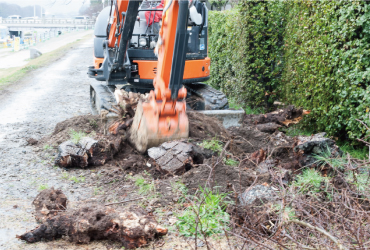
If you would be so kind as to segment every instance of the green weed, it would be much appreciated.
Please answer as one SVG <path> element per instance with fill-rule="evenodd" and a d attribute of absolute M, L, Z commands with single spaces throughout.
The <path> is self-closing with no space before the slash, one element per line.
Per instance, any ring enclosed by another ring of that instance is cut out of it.
<path fill-rule="evenodd" d="M 294 208 L 287 206 L 283 207 L 285 208 L 283 209 L 281 204 L 275 204 L 272 206 L 272 210 L 278 214 L 282 216 L 283 220 L 288 221 L 294 219 L 296 219 L 296 216 Z"/>
<path fill-rule="evenodd" d="M 102 191 L 102 187 L 95 187 L 94 190 L 94 195 L 97 195 L 104 194 L 104 191 Z"/>
<path fill-rule="evenodd" d="M 324 177 L 318 172 L 314 169 L 306 169 L 304 170 L 303 170 L 302 174 L 297 176 L 297 180 L 293 183 L 293 185 L 299 188 L 299 192 L 303 193 L 307 193 L 311 192 L 316 193 L 320 192 L 321 183 L 329 181 L 326 177 Z"/>
<path fill-rule="evenodd" d="M 222 151 L 223 147 L 222 143 L 215 137 L 211 139 L 213 140 L 203 140 L 203 142 L 198 145 L 206 149 L 209 149 L 215 152 L 220 153 Z"/>
<path fill-rule="evenodd" d="M 48 150 L 52 149 L 52 146 L 51 146 L 47 144 L 46 145 L 45 144 L 43 148 L 44 150 Z"/>
<path fill-rule="evenodd" d="M 67 180 L 69 179 L 69 174 L 67 172 L 63 172 L 61 178 Z"/>
<path fill-rule="evenodd" d="M 97 128 L 98 126 L 97 121 L 93 119 L 92 119 L 88 122 L 90 122 L 90 126 L 93 128 Z"/>
<path fill-rule="evenodd" d="M 239 161 L 234 160 L 230 158 L 226 159 L 228 158 L 224 158 L 224 161 L 225 165 L 232 166 L 237 166 L 239 165 Z"/>
<path fill-rule="evenodd" d="M 201 191 L 198 196 L 195 196 L 194 199 L 195 204 L 187 208 L 181 215 L 177 216 L 178 222 L 177 220 L 176 225 L 180 233 L 181 234 L 186 237 L 193 237 L 197 235 L 201 237 L 219 233 L 223 232 L 224 230 L 228 230 L 228 225 L 230 218 L 229 214 L 225 212 L 226 208 L 226 204 L 224 200 L 227 194 L 213 193 L 207 189 L 200 188 Z"/>
<path fill-rule="evenodd" d="M 40 191 L 44 190 L 49 188 L 47 184 L 41 184 L 38 189 Z"/>
<path fill-rule="evenodd" d="M 346 163 L 347 162 L 345 157 L 332 157 L 330 147 L 329 149 L 328 145 L 326 149 L 322 151 L 320 155 L 314 155 L 314 158 L 317 159 L 317 162 L 319 165 L 323 165 L 327 164 L 331 166 L 332 168 L 337 169 L 344 169 L 344 167 Z"/>
<path fill-rule="evenodd" d="M 175 182 L 171 182 L 172 192 L 179 196 L 178 203 L 182 203 L 185 202 L 186 199 L 185 198 L 188 192 L 188 190 L 184 184 L 179 181 Z"/>
<path fill-rule="evenodd" d="M 69 178 L 69 180 L 74 181 L 76 183 L 84 182 L 85 181 L 85 177 L 79 177 L 73 176 Z"/>
<path fill-rule="evenodd" d="M 354 173 L 350 173 L 346 176 L 346 180 L 350 183 L 355 185 L 356 186 L 358 191 L 362 192 L 366 191 L 370 191 L 370 182 L 369 171 L 359 174 Z"/>
<path fill-rule="evenodd" d="M 146 181 L 142 176 L 139 176 L 135 178 L 135 184 L 138 188 L 139 186 L 139 194 L 146 194 L 153 193 L 155 191 L 155 187 L 154 182 L 150 181 Z"/>
<path fill-rule="evenodd" d="M 78 132 L 73 130 L 71 130 L 70 133 L 70 139 L 73 143 L 77 144 L 82 138 L 86 136 L 86 133 L 79 131 Z"/>

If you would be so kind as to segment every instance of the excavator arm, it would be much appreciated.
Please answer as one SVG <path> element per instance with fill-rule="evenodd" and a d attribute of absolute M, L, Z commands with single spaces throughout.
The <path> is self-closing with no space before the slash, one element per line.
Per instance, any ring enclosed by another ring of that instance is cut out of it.
<path fill-rule="evenodd" d="M 156 146 L 165 141 L 187 138 L 189 134 L 189 124 L 186 112 L 186 104 L 185 100 L 187 93 L 186 89 L 182 85 L 186 57 L 187 33 L 187 27 L 189 8 L 189 0 L 165 0 L 162 18 L 162 24 L 159 33 L 159 37 L 157 45 L 158 53 L 157 73 L 153 81 L 154 89 L 150 93 L 148 103 L 139 103 L 136 112 L 132 126 L 130 130 L 130 140 L 135 146 L 138 151 L 145 152 L 149 147 Z M 134 0 L 122 0 L 117 2 L 114 19 L 109 33 L 109 37 L 106 46 L 114 49 L 115 55 L 113 62 L 109 61 L 110 69 L 108 72 L 123 70 L 125 65 L 128 45 L 132 35 L 134 25 L 138 11 L 139 2 Z"/>

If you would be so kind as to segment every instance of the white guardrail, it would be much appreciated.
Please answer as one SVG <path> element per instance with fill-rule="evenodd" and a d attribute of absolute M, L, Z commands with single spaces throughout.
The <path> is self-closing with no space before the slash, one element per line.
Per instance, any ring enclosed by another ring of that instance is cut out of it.
<path fill-rule="evenodd" d="M 95 24 L 95 20 L 77 19 L 61 19 L 53 18 L 47 19 L 49 18 L 45 18 L 41 19 L 0 19 L 0 24 L 37 24 L 63 24 L 82 25 L 93 25 Z"/>

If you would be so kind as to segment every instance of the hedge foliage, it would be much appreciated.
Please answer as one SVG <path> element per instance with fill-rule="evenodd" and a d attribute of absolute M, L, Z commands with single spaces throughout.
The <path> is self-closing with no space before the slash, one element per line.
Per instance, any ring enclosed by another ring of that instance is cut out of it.
<path fill-rule="evenodd" d="M 326 131 L 330 135 L 353 139 L 361 137 L 367 132 L 355 119 L 369 121 L 370 95 L 370 2 L 354 0 L 320 1 L 309 0 L 271 1 L 256 1 L 242 0 L 233 11 L 213 12 L 210 15 L 209 53 L 212 60 L 211 72 L 212 76 L 211 84 L 222 89 L 231 97 L 244 104 L 252 106 L 260 106 L 277 99 L 312 111 L 305 124 L 315 131 Z"/>
<path fill-rule="evenodd" d="M 215 12 L 211 12 L 210 17 L 210 24 L 209 50 L 212 61 L 211 73 L 212 77 L 211 81 L 211 85 L 222 89 L 224 92 L 238 101 L 250 106 L 260 106 L 268 103 L 268 98 L 272 93 L 278 82 L 281 74 L 282 67 L 278 66 L 281 64 L 282 38 L 281 34 L 284 26 L 282 20 L 284 5 L 279 2 L 258 2 L 254 3 L 243 1 L 234 11 Z"/>

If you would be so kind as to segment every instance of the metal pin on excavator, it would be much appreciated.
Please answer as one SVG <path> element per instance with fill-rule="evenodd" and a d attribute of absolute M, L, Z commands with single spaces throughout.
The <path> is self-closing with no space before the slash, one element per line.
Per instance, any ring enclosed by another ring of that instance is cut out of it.
<path fill-rule="evenodd" d="M 210 60 L 207 56 L 207 43 L 208 11 L 205 4 L 199 1 L 177 0 L 156 1 L 116 0 L 100 13 L 96 22 L 94 46 L 94 66 L 89 67 L 89 76 L 100 81 L 105 81 L 107 84 L 91 84 L 90 93 L 92 110 L 98 113 L 109 110 L 114 101 L 113 92 L 116 87 L 120 86 L 127 91 L 145 93 L 150 92 L 148 104 L 139 102 L 130 132 L 130 140 L 139 152 L 144 152 L 149 148 L 166 141 L 187 138 L 189 134 L 189 122 L 186 112 L 187 108 L 198 110 L 210 109 L 219 110 L 228 108 L 228 103 L 224 94 L 200 82 L 209 79 L 210 69 Z M 237 112 L 227 111 L 233 117 L 237 116 Z M 187 103 L 186 99 L 194 100 Z M 158 54 L 154 54 L 155 47 Z M 160 18 L 162 23 L 160 27 Z"/>

